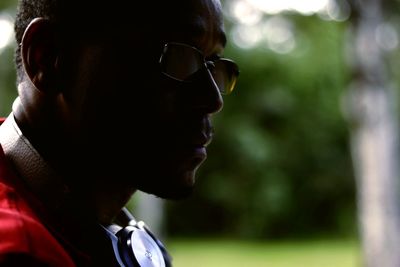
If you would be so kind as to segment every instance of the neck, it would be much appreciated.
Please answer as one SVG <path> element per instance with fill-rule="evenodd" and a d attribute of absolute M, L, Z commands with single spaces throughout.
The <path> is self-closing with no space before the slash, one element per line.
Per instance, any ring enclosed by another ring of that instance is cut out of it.
<path fill-rule="evenodd" d="M 104 225 L 107 225 L 111 223 L 126 204 L 129 200 L 135 191 L 134 189 L 121 189 L 121 187 L 115 186 L 112 184 L 108 184 L 101 187 L 97 186 L 94 198 L 93 196 L 94 201 L 95 213 L 96 211 L 98 222 Z"/>

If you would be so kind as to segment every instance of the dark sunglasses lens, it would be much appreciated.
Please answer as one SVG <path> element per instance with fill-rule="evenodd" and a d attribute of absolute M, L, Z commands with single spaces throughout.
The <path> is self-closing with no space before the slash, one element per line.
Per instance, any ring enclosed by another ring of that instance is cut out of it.
<path fill-rule="evenodd" d="M 203 58 L 201 54 L 196 50 L 189 46 L 178 44 L 171 43 L 165 46 L 163 55 L 160 62 L 161 63 L 162 71 L 166 74 L 171 77 L 182 81 L 186 79 L 191 75 L 198 71 L 203 65 Z"/>
<path fill-rule="evenodd" d="M 222 59 L 221 59 L 214 62 L 214 66 L 215 66 L 214 70 L 212 72 L 213 77 L 221 93 L 226 95 L 230 94 L 233 90 L 236 84 L 238 73 L 238 69 L 237 65 L 233 62 L 228 60 Z"/>

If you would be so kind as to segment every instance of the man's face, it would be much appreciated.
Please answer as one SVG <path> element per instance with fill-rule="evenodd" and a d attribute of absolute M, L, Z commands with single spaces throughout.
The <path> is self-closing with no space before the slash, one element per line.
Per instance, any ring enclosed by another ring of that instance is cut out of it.
<path fill-rule="evenodd" d="M 135 32 L 137 26 L 133 25 L 123 38 L 125 43 L 121 43 L 88 48 L 82 52 L 83 56 L 76 74 L 76 80 L 71 91 L 71 104 L 75 113 L 73 121 L 80 121 L 72 126 L 77 146 L 79 157 L 94 179 L 104 179 L 166 198 L 178 198 L 188 195 L 194 186 L 196 170 L 206 158 L 206 148 L 212 137 L 211 115 L 221 110 L 223 103 L 220 93 L 208 70 L 204 68 L 194 74 L 188 82 L 176 81 L 161 73 L 158 61 L 165 43 L 172 42 L 183 43 L 198 48 L 207 59 L 222 54 L 225 43 L 221 9 L 219 0 L 185 0 L 178 7 L 165 12 L 165 21 L 157 25 L 159 34 L 155 34 L 151 40 L 139 38 Z M 175 60 L 179 64 L 180 58 Z"/>

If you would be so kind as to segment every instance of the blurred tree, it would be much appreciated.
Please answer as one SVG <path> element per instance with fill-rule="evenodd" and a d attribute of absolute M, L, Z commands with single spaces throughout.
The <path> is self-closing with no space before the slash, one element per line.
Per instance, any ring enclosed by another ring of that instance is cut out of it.
<path fill-rule="evenodd" d="M 390 24 L 385 24 L 384 13 L 381 0 L 373 0 L 363 1 L 353 0 L 354 14 L 352 18 L 353 26 L 350 43 L 354 44 L 353 50 L 353 81 L 350 88 L 349 97 L 349 114 L 352 124 L 352 145 L 358 184 L 359 216 L 363 242 L 365 266 L 370 267 L 386 266 L 391 267 L 400 266 L 400 255 L 397 250 L 400 246 L 400 215 L 399 202 L 400 198 L 399 183 L 399 133 L 396 110 L 397 103 L 391 83 L 392 79 L 387 69 L 389 65 L 386 59 L 387 49 L 392 45 Z"/>

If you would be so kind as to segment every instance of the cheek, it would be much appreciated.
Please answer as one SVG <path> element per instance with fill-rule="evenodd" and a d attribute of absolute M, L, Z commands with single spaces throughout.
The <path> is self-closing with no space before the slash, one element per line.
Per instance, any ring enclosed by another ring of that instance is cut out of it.
<path fill-rule="evenodd" d="M 110 68 L 98 72 L 91 80 L 89 89 L 86 94 L 84 104 L 85 108 L 82 114 L 82 122 L 86 132 L 85 137 L 86 142 L 94 143 L 99 142 L 114 142 L 109 148 L 110 152 L 115 151 L 134 150 L 148 158 L 156 159 L 160 150 L 172 154 L 176 148 L 177 139 L 180 134 L 181 120 L 183 105 L 178 93 L 183 89 L 181 83 L 162 80 L 159 72 L 146 72 L 144 67 L 139 75 L 128 76 L 132 69 L 124 68 L 115 68 L 112 72 Z M 139 69 L 131 73 L 138 73 Z"/>

